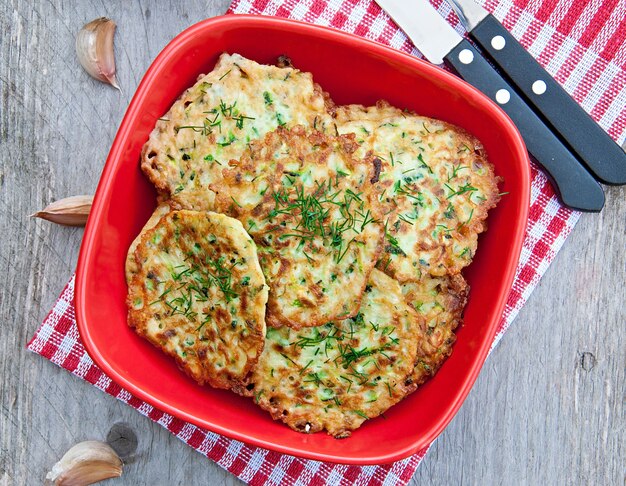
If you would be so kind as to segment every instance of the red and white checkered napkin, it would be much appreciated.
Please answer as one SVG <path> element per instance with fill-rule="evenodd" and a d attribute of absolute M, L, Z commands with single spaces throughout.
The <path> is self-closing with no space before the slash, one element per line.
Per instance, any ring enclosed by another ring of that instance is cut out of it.
<path fill-rule="evenodd" d="M 626 3 L 621 0 L 579 0 L 480 0 L 499 19 L 600 124 L 613 138 L 622 142 L 626 132 Z M 126 403 L 165 427 L 183 441 L 244 481 L 255 485 L 278 484 L 297 485 L 344 484 L 376 485 L 407 484 L 427 451 L 423 450 L 411 457 L 389 465 L 364 467 L 340 465 L 301 459 L 249 446 L 204 430 L 157 410 L 112 382 L 91 360 L 80 341 L 74 315 L 74 281 L 73 277 L 29 344 L 29 348 Z M 494 343 L 499 340 L 530 295 L 577 221 L 579 214 L 561 207 L 545 176 L 533 166 L 531 206 L 527 233 L 515 279 Z M 360 35 L 415 55 L 419 54 L 405 36 L 372 0 L 234 0 L 229 13 L 249 13 L 287 17 L 331 26 Z M 433 0 L 440 12 L 462 33 L 457 19 L 443 0 Z"/>

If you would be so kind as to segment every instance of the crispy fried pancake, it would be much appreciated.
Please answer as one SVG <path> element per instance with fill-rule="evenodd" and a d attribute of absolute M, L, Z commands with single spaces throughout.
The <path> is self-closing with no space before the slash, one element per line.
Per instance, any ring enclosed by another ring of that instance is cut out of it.
<path fill-rule="evenodd" d="M 404 301 L 399 284 L 379 271 L 373 270 L 359 312 L 355 317 L 317 327 L 295 330 L 287 327 L 268 328 L 266 346 L 257 365 L 252 372 L 248 386 L 237 390 L 250 396 L 275 419 L 280 419 L 296 431 L 313 433 L 323 430 L 336 437 L 346 437 L 366 420 L 380 415 L 415 389 L 411 376 L 417 356 L 417 337 L 420 333 L 421 319 Z"/>
<path fill-rule="evenodd" d="M 471 262 L 477 246 L 477 235 L 486 229 L 487 211 L 496 205 L 499 198 L 497 180 L 478 140 L 459 128 L 443 122 L 402 111 L 380 101 L 376 106 L 367 108 L 357 105 L 344 106 L 337 109 L 337 128 L 340 133 L 355 133 L 361 148 L 357 155 L 373 154 L 380 162 L 380 199 L 386 208 L 386 244 L 378 267 L 401 282 L 415 280 L 426 274 L 437 276 L 458 273 Z"/>
<path fill-rule="evenodd" d="M 132 278 L 127 299 L 129 309 L 128 323 L 142 336 L 174 358 L 182 369 L 200 384 L 206 383 L 219 388 L 229 388 L 239 383 L 257 361 L 264 345 L 267 287 L 258 262 L 255 245 L 238 221 L 221 214 L 183 210 L 171 212 L 162 217 L 153 228 L 144 232 L 134 252 L 139 269 Z"/>
<path fill-rule="evenodd" d="M 238 160 L 250 141 L 260 138 L 280 126 L 291 127 L 298 124 L 321 130 L 330 125 L 332 104 L 317 84 L 313 83 L 311 74 L 289 67 L 262 65 L 236 54 L 223 54 L 212 72 L 198 79 L 158 122 L 142 152 L 142 169 L 157 188 L 162 199 L 170 197 L 175 208 L 213 210 L 213 193 L 209 188 L 209 184 L 220 184 L 222 170 L 232 158 Z"/>
<path fill-rule="evenodd" d="M 419 356 L 413 375 L 413 381 L 418 385 L 422 383 L 428 378 L 434 375 L 452 351 L 452 346 L 456 339 L 454 332 L 462 322 L 462 314 L 467 301 L 469 286 L 461 274 L 449 276 L 435 277 L 425 274 L 420 281 L 408 282 L 401 285 L 402 291 L 406 301 L 424 320 L 425 324 L 424 333 L 419 341 Z"/>
<path fill-rule="evenodd" d="M 131 244 L 128 251 L 125 266 L 125 272 L 127 285 L 129 285 L 133 277 L 139 270 L 139 266 L 136 258 L 135 257 L 135 251 L 144 234 L 150 229 L 153 228 L 164 215 L 171 211 L 171 206 L 166 202 L 159 204 L 138 235 Z"/>
<path fill-rule="evenodd" d="M 365 285 L 379 254 L 384 227 L 379 223 L 380 208 L 371 182 L 373 167 L 371 159 L 355 159 L 351 154 L 357 147 L 352 136 L 331 137 L 318 132 L 306 133 L 302 126 L 289 130 L 282 128 L 270 133 L 261 141 L 254 142 L 239 161 L 233 160 L 223 172 L 224 184 L 210 186 L 215 193 L 215 210 L 240 219 L 257 244 L 260 263 L 270 288 L 266 321 L 271 327 L 288 326 L 296 328 L 320 325 L 333 320 L 354 316 L 358 310 Z"/>

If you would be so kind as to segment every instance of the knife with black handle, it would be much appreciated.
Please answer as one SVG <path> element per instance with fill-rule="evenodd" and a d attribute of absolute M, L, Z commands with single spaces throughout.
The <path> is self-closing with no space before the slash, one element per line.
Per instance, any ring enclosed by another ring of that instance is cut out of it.
<path fill-rule="evenodd" d="M 606 184 L 621 185 L 626 184 L 626 154 L 568 93 L 559 85 L 504 27 L 495 17 L 472 0 L 448 0 L 469 32 L 470 36 L 533 107 L 562 138 L 569 147 L 597 178 Z"/>
<path fill-rule="evenodd" d="M 427 0 L 408 1 L 404 0 L 375 0 L 392 18 L 426 57 L 435 64 L 447 63 L 465 80 L 477 88 L 501 106 L 518 128 L 530 153 L 543 167 L 550 177 L 564 205 L 580 211 L 597 212 L 601 210 L 605 201 L 603 189 L 593 177 L 570 152 L 565 146 L 490 64 L 486 61 L 470 43 L 459 35 L 438 13 Z"/>
<path fill-rule="evenodd" d="M 568 207 L 584 211 L 600 211 L 605 203 L 604 193 L 601 187 L 593 177 L 576 159 L 563 144 L 511 87 L 489 64 L 467 40 L 463 39 L 444 59 L 461 77 L 487 95 L 502 107 L 516 125 L 523 137 L 528 150 L 545 169 L 561 197 L 562 202 Z"/>

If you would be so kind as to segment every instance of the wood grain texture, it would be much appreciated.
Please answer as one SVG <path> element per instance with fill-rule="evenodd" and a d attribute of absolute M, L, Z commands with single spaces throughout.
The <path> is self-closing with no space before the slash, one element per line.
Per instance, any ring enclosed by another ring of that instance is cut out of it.
<path fill-rule="evenodd" d="M 122 477 L 106 484 L 139 484 L 234 485 L 239 481 L 140 414 L 24 348 L 75 267 L 82 231 L 27 218 L 29 214 L 62 197 L 94 191 L 113 137 L 142 74 L 162 47 L 189 24 L 225 11 L 229 1 L 58 1 L 27 2 L 4 0 L 0 3 L 0 82 L 2 95 L 0 109 L 0 271 L 5 277 L 0 304 L 0 372 L 2 376 L 0 427 L 0 485 L 40 484 L 49 468 L 73 444 L 84 439 L 104 439 L 114 423 L 125 422 L 137 433 L 139 444 Z M 626 445 L 623 439 L 625 425 L 626 303 L 626 189 L 608 188 L 606 209 L 599 215 L 585 215 L 506 336 L 492 354 L 462 409 L 431 449 L 411 484 L 624 484 Z M 85 22 L 105 14 L 119 24 L 115 39 L 118 76 L 122 93 L 92 79 L 79 67 L 74 51 L 75 34 Z"/>

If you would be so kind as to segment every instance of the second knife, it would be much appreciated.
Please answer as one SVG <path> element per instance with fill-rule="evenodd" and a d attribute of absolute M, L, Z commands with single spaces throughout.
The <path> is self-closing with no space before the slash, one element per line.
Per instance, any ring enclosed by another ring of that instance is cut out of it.
<path fill-rule="evenodd" d="M 503 26 L 497 19 L 473 0 L 448 0 L 469 32 L 470 36 L 520 91 L 526 99 L 563 138 L 565 142 L 599 180 L 607 184 L 626 185 L 626 154 L 590 116 L 541 66 Z"/>
<path fill-rule="evenodd" d="M 375 0 L 390 16 L 407 35 L 419 50 L 434 64 L 441 64 L 445 61 L 449 65 L 465 80 L 477 88 L 498 104 L 509 116 L 519 129 L 530 153 L 544 168 L 550 177 L 565 206 L 582 211 L 597 212 L 603 208 L 605 199 L 602 188 L 591 175 L 533 111 L 467 40 L 463 39 L 439 14 L 427 0 Z"/>

